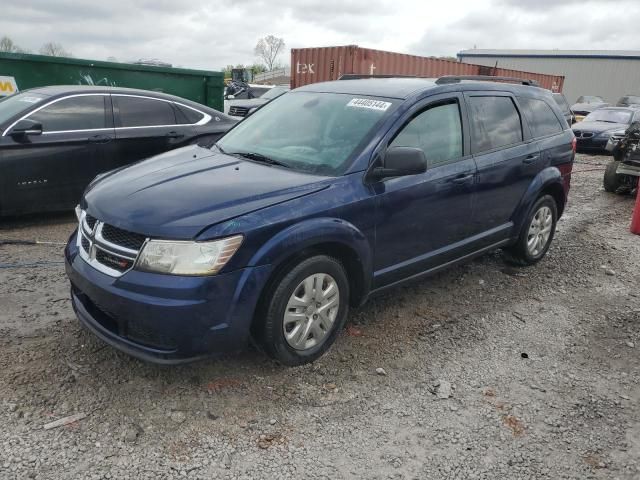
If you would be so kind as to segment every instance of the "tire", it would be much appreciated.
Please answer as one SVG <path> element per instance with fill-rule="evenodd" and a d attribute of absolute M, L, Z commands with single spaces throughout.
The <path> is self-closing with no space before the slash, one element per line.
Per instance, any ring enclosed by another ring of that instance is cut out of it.
<path fill-rule="evenodd" d="M 296 366 L 313 362 L 327 351 L 333 343 L 344 326 L 347 317 L 350 295 L 348 278 L 344 266 L 336 259 L 322 254 L 302 260 L 277 277 L 271 287 L 266 291 L 265 300 L 254 325 L 254 334 L 259 345 L 268 355 L 283 365 Z M 323 293 L 318 292 L 318 282 L 322 282 Z"/>
<path fill-rule="evenodd" d="M 537 200 L 531 209 L 523 226 L 517 241 L 514 245 L 505 250 L 506 260 L 510 263 L 519 266 L 525 266 L 532 265 L 540 261 L 546 254 L 553 239 L 557 221 L 557 205 L 553 197 L 549 195 L 544 195 Z M 529 242 L 533 239 L 532 234 L 539 237 L 539 242 L 533 244 L 533 248 Z M 550 227 L 546 236 L 545 230 Z M 546 224 L 550 219 L 550 225 Z"/>
<path fill-rule="evenodd" d="M 604 174 L 603 183 L 604 188 L 606 192 L 615 193 L 623 184 L 621 177 L 623 176 L 616 173 L 618 167 L 620 163 L 619 161 L 611 161 L 607 166 Z"/>

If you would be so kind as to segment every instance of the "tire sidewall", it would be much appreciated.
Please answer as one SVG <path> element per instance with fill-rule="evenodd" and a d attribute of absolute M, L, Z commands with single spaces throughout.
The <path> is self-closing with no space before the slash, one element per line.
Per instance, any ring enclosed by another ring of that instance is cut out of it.
<path fill-rule="evenodd" d="M 279 281 L 272 292 L 272 296 L 267 306 L 262 338 L 264 347 L 270 355 L 285 365 L 294 366 L 312 362 L 329 349 L 343 328 L 347 316 L 349 303 L 349 284 L 345 270 L 339 261 L 329 256 L 319 255 L 304 260 L 291 268 Z M 340 300 L 339 308 L 331 331 L 321 344 L 304 351 L 294 349 L 288 343 L 284 335 L 283 326 L 284 315 L 289 299 L 299 284 L 306 278 L 317 273 L 324 273 L 332 276 L 338 285 Z"/>
<path fill-rule="evenodd" d="M 621 161 L 614 160 L 608 164 L 605 170 L 603 181 L 604 190 L 611 193 L 615 193 L 622 184 L 620 177 L 617 173 L 617 169 Z"/>
<path fill-rule="evenodd" d="M 549 195 L 544 195 L 535 202 L 530 211 L 522 231 L 519 242 L 520 251 L 525 258 L 528 264 L 532 264 L 541 260 L 546 254 L 552 242 L 555 235 L 557 220 L 557 205 L 554 199 Z M 538 255 L 534 256 L 530 254 L 527 243 L 528 237 L 528 232 L 532 221 L 535 215 L 544 205 L 551 209 L 553 219 L 551 232 L 548 240 L 544 248 Z"/>

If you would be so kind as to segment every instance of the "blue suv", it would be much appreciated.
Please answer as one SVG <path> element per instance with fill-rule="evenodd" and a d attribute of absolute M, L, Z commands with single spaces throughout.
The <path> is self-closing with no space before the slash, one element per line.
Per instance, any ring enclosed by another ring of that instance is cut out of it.
<path fill-rule="evenodd" d="M 287 366 L 313 362 L 329 348 L 344 326 L 349 308 L 361 306 L 371 295 L 498 248 L 504 248 L 508 260 L 524 266 L 538 262 L 548 251 L 557 221 L 566 205 L 576 140 L 549 91 L 532 86 L 444 77 L 438 80 L 410 78 L 356 79 L 314 84 L 286 93 L 235 126 L 213 147 L 188 146 L 100 176 L 89 185 L 77 209 L 80 224 L 64 251 L 73 306 L 80 321 L 104 341 L 134 356 L 159 363 L 175 363 L 243 348 L 251 337 L 269 355 Z"/>

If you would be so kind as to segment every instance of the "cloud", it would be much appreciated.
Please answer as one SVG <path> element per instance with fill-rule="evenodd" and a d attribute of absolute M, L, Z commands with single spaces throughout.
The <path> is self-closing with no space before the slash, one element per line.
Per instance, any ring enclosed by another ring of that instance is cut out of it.
<path fill-rule="evenodd" d="M 122 61 L 155 58 L 180 66 L 217 70 L 228 64 L 255 62 L 253 49 L 258 39 L 269 34 L 284 37 L 287 47 L 279 61 L 289 63 L 289 48 L 355 44 L 366 47 L 426 55 L 455 55 L 459 50 L 476 46 L 484 48 L 544 48 L 625 49 L 640 48 L 635 19 L 640 18 L 640 3 L 635 0 L 618 0 L 614 7 L 605 0 L 451 0 L 444 2 L 373 0 L 241 0 L 232 1 L 192 0 L 186 4 L 172 0 L 112 0 L 108 2 L 78 2 L 74 0 L 32 0 L 21 4 L 9 2 L 3 6 L 0 18 L 0 35 L 9 35 L 17 44 L 36 52 L 44 42 L 57 41 L 77 57 L 103 59 L 114 57 Z"/>
<path fill-rule="evenodd" d="M 637 18 L 640 13 L 640 5 L 635 1 L 618 1 L 614 10 L 608 2 L 568 1 L 561 3 L 550 0 L 501 0 L 493 4 L 494 8 L 476 8 L 447 25 L 436 25 L 427 29 L 419 40 L 410 46 L 410 50 L 419 54 L 452 55 L 463 49 L 476 48 L 497 49 L 640 49 L 640 38 L 636 33 Z"/>

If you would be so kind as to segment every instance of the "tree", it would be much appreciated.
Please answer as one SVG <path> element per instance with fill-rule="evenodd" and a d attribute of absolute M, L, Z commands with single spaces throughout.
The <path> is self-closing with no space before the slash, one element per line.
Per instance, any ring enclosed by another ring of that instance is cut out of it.
<path fill-rule="evenodd" d="M 263 62 L 266 67 L 267 71 L 272 71 L 275 65 L 278 56 L 285 47 L 284 39 L 269 35 L 258 41 L 254 50 L 256 56 L 258 56 Z"/>
<path fill-rule="evenodd" d="M 40 50 L 40 54 L 49 56 L 58 57 L 72 57 L 71 52 L 66 51 L 62 45 L 56 42 L 48 42 L 42 46 Z"/>
<path fill-rule="evenodd" d="M 24 49 L 15 44 L 12 39 L 4 35 L 0 40 L 0 52 L 17 53 L 27 53 L 27 50 Z"/>

